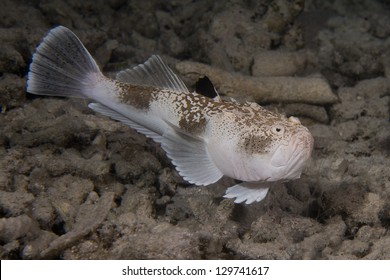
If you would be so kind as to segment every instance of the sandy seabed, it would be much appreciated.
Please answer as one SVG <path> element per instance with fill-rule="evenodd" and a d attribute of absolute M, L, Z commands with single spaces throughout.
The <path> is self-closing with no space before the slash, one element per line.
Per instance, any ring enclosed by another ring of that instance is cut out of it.
<path fill-rule="evenodd" d="M 390 1 L 285 1 L 281 0 L 241 1 L 130 1 L 118 0 L 20 1 L 2 0 L 0 13 L 0 146 L 0 259 L 276 259 L 390 259 L 390 30 Z M 73 30 L 85 44 L 106 74 L 111 77 L 118 71 L 142 62 L 153 54 L 160 54 L 169 65 L 179 73 L 191 89 L 194 81 L 178 65 L 184 61 L 202 62 L 217 70 L 215 80 L 221 71 L 246 78 L 231 88 L 216 84 L 221 94 L 233 96 L 238 100 L 255 100 L 270 109 L 299 117 L 316 138 L 313 158 L 300 179 L 272 188 L 265 200 L 253 205 L 236 204 L 222 197 L 226 188 L 233 183 L 228 177 L 209 187 L 193 187 L 181 179 L 159 145 L 121 124 L 90 111 L 85 100 L 31 96 L 25 92 L 26 76 L 34 49 L 49 29 L 61 24 Z M 277 81 L 282 84 L 304 78 L 315 84 L 318 77 L 328 85 L 329 99 L 322 99 L 324 92 L 311 96 L 312 88 L 302 97 L 302 90 L 292 89 L 288 98 L 263 99 L 247 93 L 248 81 Z"/>

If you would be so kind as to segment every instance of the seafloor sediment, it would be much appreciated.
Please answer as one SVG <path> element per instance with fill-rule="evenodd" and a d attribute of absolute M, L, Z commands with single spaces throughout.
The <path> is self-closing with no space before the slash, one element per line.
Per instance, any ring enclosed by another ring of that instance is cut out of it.
<path fill-rule="evenodd" d="M 49 258 L 74 259 L 390 259 L 390 251 L 390 1 L 293 1 L 273 0 L 251 1 L 161 1 L 90 0 L 20 1 L 3 0 L 0 11 L 0 101 L 2 108 L 0 116 L 0 259 L 30 259 Z M 85 100 L 31 96 L 25 92 L 26 76 L 34 49 L 49 29 L 61 24 L 73 30 L 85 44 L 106 74 L 112 76 L 118 71 L 142 62 L 153 54 L 159 54 L 183 79 L 191 89 L 198 77 L 207 74 L 221 94 L 243 101 L 256 101 L 270 109 L 299 117 L 312 133 L 315 140 L 313 156 L 301 179 L 271 189 L 264 201 L 253 205 L 237 204 L 221 197 L 233 180 L 226 178 L 209 187 L 192 186 L 181 179 L 159 145 L 122 124 L 93 113 Z"/>

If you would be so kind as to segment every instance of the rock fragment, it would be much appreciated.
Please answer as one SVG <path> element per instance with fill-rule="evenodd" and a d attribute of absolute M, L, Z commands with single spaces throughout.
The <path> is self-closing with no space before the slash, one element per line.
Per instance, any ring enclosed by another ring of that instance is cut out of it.
<path fill-rule="evenodd" d="M 255 55 L 254 58 L 253 64 L 251 68 L 252 75 L 257 77 L 272 76 L 292 76 L 297 74 L 303 72 L 306 66 L 307 62 L 307 57 L 306 53 L 302 52 L 295 52 L 273 51 L 263 51 L 265 52 L 260 52 Z"/>
<path fill-rule="evenodd" d="M 96 229 L 106 218 L 113 204 L 114 193 L 105 192 L 99 199 L 95 204 L 91 204 L 88 201 L 82 205 L 81 205 L 76 217 L 76 222 L 73 229 L 65 234 L 59 237 L 50 243 L 48 248 L 42 251 L 40 257 L 45 258 L 49 258 L 53 256 L 62 250 L 72 245 L 78 241 L 90 232 Z"/>
<path fill-rule="evenodd" d="M 39 230 L 37 223 L 29 217 L 24 214 L 16 217 L 6 218 L 0 218 L 0 240 L 7 243 L 20 238 L 27 235 L 32 235 L 36 234 Z"/>

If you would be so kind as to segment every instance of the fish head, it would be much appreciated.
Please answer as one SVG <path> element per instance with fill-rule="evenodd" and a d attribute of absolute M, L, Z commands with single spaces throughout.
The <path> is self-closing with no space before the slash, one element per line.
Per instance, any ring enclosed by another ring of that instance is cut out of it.
<path fill-rule="evenodd" d="M 270 182 L 279 181 L 286 181 L 299 178 L 312 152 L 314 140 L 311 134 L 307 128 L 303 126 L 297 118 L 293 117 L 287 118 L 282 117 L 270 123 L 262 123 L 243 135 L 238 143 L 237 149 L 241 154 L 241 166 L 235 170 L 234 178 L 246 181 L 266 181 Z"/>

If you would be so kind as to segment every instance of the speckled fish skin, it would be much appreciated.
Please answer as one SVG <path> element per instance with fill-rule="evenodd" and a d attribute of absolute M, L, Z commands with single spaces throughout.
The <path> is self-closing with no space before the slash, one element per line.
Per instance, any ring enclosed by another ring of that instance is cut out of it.
<path fill-rule="evenodd" d="M 89 98 L 96 102 L 89 104 L 90 109 L 120 121 L 159 143 L 182 177 L 189 182 L 198 185 L 209 185 L 216 182 L 224 175 L 244 182 L 227 189 L 225 197 L 234 198 L 236 203 L 244 202 L 248 204 L 262 200 L 266 195 L 269 187 L 275 182 L 285 181 L 299 178 L 305 165 L 311 154 L 313 146 L 313 139 L 307 128 L 301 125 L 298 119 L 293 117 L 287 118 L 283 115 L 268 111 L 255 103 L 248 102 L 241 104 L 233 100 L 225 102 L 218 97 L 212 99 L 196 93 L 190 93 L 184 84 L 158 56 L 153 56 L 143 64 L 120 72 L 115 80 L 104 77 L 93 59 L 76 36 L 69 29 L 60 26 L 52 30 L 45 38 L 34 55 L 29 74 L 27 91 L 34 94 L 56 95 Z"/>

